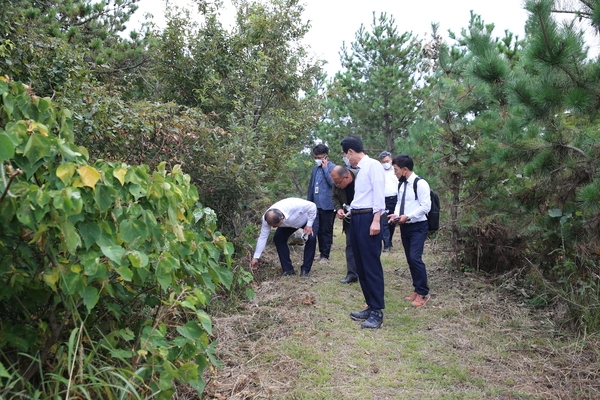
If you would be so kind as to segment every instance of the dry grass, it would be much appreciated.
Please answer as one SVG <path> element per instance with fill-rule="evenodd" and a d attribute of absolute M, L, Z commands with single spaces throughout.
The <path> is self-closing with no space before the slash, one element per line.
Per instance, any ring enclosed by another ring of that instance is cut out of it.
<path fill-rule="evenodd" d="M 361 330 L 359 324 L 350 320 L 348 312 L 362 308 L 363 300 L 359 285 L 342 285 L 337 282 L 345 275 L 344 238 L 338 226 L 330 263 L 326 265 L 315 263 L 309 281 L 296 277 L 278 279 L 280 267 L 271 253 L 255 280 L 256 298 L 241 306 L 235 314 L 220 315 L 213 318 L 219 355 L 224 365 L 209 376 L 204 398 L 220 399 L 414 399 L 423 397 L 441 399 L 600 399 L 600 376 L 597 342 L 590 338 L 571 337 L 552 323 L 552 315 L 556 310 L 532 309 L 526 305 L 528 294 L 515 283 L 516 275 L 508 275 L 494 284 L 478 274 L 466 274 L 448 268 L 435 242 L 428 242 L 426 254 L 432 298 L 423 309 L 415 309 L 401 299 L 413 290 L 398 236 L 393 251 L 382 255 L 386 282 L 386 305 L 384 327 L 378 331 Z M 294 261 L 301 261 L 302 253 L 300 248 L 293 252 Z"/>

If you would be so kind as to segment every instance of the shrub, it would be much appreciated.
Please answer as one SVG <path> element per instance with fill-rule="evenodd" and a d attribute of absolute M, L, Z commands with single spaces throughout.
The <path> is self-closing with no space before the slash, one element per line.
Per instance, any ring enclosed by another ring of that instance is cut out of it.
<path fill-rule="evenodd" d="M 0 389 L 0 397 L 53 382 L 52 393 L 68 398 L 86 395 L 86 379 L 102 387 L 101 375 L 121 377 L 102 389 L 105 398 L 110 392 L 140 396 L 151 393 L 169 399 L 174 392 L 174 380 L 191 385 L 201 393 L 204 386 L 200 375 L 207 365 L 217 363 L 210 337 L 212 330 L 211 319 L 204 309 L 213 294 L 221 287 L 229 288 L 232 281 L 230 266 L 233 247 L 216 229 L 216 213 L 198 204 L 198 190 L 176 164 L 169 173 L 162 163 L 153 171 L 148 166 L 98 160 L 90 166 L 87 149 L 74 144 L 73 126 L 69 110 L 56 108 L 48 98 L 38 98 L 24 85 L 0 77 L 0 277 Z M 98 374 L 108 369 L 115 373 Z"/>

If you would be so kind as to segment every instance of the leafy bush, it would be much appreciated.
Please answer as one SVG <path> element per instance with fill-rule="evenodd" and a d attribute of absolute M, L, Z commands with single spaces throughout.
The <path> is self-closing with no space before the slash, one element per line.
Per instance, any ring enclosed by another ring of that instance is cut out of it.
<path fill-rule="evenodd" d="M 39 98 L 28 92 L 27 86 L 0 77 L 0 186 L 0 386 L 0 396 L 21 391 L 39 390 L 66 398 L 88 395 L 94 391 L 82 384 L 88 379 L 103 388 L 104 397 L 120 392 L 139 397 L 152 392 L 165 399 L 174 395 L 174 380 L 191 385 L 201 393 L 204 385 L 200 376 L 207 364 L 217 364 L 210 338 L 212 331 L 211 319 L 204 309 L 214 293 L 221 287 L 230 288 L 233 276 L 230 269 L 233 246 L 216 229 L 216 213 L 198 204 L 198 191 L 177 164 L 168 173 L 163 162 L 153 171 L 148 166 L 98 160 L 90 166 L 87 149 L 74 144 L 73 124 L 69 110 L 56 108 L 48 98 Z"/>

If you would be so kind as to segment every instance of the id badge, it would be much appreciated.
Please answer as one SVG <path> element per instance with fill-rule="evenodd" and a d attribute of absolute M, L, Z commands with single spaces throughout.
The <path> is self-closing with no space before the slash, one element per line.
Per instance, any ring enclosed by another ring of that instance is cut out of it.
<path fill-rule="evenodd" d="M 314 193 L 317 194 L 319 193 L 319 187 L 317 186 L 315 186 L 315 190 Z"/>

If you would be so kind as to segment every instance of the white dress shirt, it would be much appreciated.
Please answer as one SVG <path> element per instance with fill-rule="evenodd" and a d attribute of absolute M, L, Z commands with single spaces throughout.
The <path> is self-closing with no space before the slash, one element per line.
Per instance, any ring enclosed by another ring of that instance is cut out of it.
<path fill-rule="evenodd" d="M 366 154 L 360 161 L 357 166 L 358 170 L 355 183 L 355 193 L 354 198 L 351 204 L 351 209 L 359 209 L 372 208 L 374 213 L 385 211 L 385 202 L 384 189 L 385 185 L 384 176 L 384 169 L 380 162 L 370 158 Z"/>
<path fill-rule="evenodd" d="M 394 172 L 394 168 L 392 167 L 386 171 L 384 167 L 385 183 L 384 193 L 385 197 L 396 196 L 398 192 L 398 179 Z"/>
<path fill-rule="evenodd" d="M 267 211 L 273 209 L 277 209 L 283 213 L 284 219 L 280 227 L 301 228 L 308 226 L 312 227 L 317 215 L 317 208 L 315 203 L 299 198 L 287 198 L 273 204 Z M 263 215 L 260 235 L 257 241 L 255 252 L 253 258 L 259 259 L 264 249 L 272 227 L 264 219 L 266 212 Z"/>
<path fill-rule="evenodd" d="M 418 200 L 416 199 L 414 189 L 414 182 L 417 176 L 414 172 L 407 179 L 408 184 L 402 184 L 398 192 L 398 199 L 395 211 L 395 215 L 400 215 L 400 206 L 404 188 L 406 188 L 404 214 L 411 220 L 406 223 L 412 223 L 424 221 L 427 221 L 426 214 L 430 211 L 431 207 L 430 186 L 424 179 L 420 179 L 417 184 L 417 188 Z"/>

